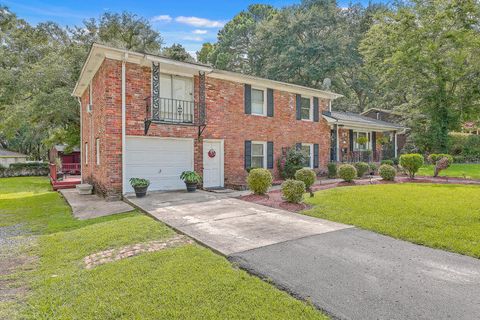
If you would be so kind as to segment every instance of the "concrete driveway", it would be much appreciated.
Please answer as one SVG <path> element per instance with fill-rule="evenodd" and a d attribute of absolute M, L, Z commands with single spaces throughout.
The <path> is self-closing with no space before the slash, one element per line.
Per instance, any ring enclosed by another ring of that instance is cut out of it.
<path fill-rule="evenodd" d="M 130 196 L 127 200 L 165 223 L 223 254 L 231 261 L 252 273 L 268 279 L 281 288 L 300 298 L 311 301 L 320 309 L 339 319 L 478 319 L 480 314 L 480 260 L 443 251 L 420 246 L 349 226 L 246 202 L 223 195 L 199 191 L 192 194 L 180 192 L 151 193 L 141 200 Z"/>
<path fill-rule="evenodd" d="M 189 193 L 181 191 L 169 192 L 151 192 L 146 198 L 137 198 L 133 195 L 127 197 L 127 201 L 147 212 L 154 217 L 175 229 L 191 237 L 222 254 L 226 256 L 231 254 L 313 235 L 344 229 L 351 227 L 346 225 L 297 214 L 235 199 L 223 194 L 200 191 Z"/>

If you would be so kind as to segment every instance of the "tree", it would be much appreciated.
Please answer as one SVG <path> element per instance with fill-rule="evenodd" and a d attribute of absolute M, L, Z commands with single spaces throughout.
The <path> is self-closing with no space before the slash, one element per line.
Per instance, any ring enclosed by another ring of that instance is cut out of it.
<path fill-rule="evenodd" d="M 256 62 L 255 47 L 253 44 L 256 34 L 257 26 L 263 22 L 269 20 L 277 13 L 276 9 L 269 5 L 257 4 L 249 6 L 247 10 L 239 13 L 218 32 L 218 41 L 215 46 L 214 50 L 209 56 L 209 60 L 216 68 L 245 73 L 255 73 L 253 66 Z"/>
<path fill-rule="evenodd" d="M 168 48 L 163 49 L 162 53 L 164 56 L 175 60 L 187 62 L 191 62 L 195 61 L 194 59 L 186 50 L 181 44 L 174 44 L 170 47 L 166 47 Z"/>
<path fill-rule="evenodd" d="M 434 0 L 430 1 L 413 0 L 407 5 L 400 6 L 394 11 L 383 13 L 368 32 L 361 45 L 361 51 L 371 71 L 379 78 L 381 88 L 385 91 L 401 93 L 405 99 L 405 109 L 419 110 L 427 117 L 426 122 L 427 128 L 422 131 L 413 129 L 419 139 L 430 141 L 430 151 L 447 152 L 448 131 L 458 129 L 463 116 L 480 110 L 480 89 L 478 82 L 480 75 L 480 5 L 475 0 L 455 1 Z"/>
<path fill-rule="evenodd" d="M 198 62 L 205 63 L 209 63 L 211 54 L 212 54 L 215 49 L 214 45 L 210 44 L 212 43 L 206 42 L 208 43 L 203 43 L 201 50 L 196 52 L 197 60 Z"/>

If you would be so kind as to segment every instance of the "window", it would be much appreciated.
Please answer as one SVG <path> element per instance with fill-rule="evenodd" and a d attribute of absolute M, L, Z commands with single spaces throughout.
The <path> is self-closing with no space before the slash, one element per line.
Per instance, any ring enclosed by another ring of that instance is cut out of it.
<path fill-rule="evenodd" d="M 99 165 L 100 165 L 100 140 L 98 137 L 96 140 L 96 164 Z"/>
<path fill-rule="evenodd" d="M 311 98 L 309 97 L 303 97 L 302 95 L 301 100 L 301 119 L 304 120 L 312 120 L 312 116 L 313 112 L 312 111 L 312 107 Z"/>
<path fill-rule="evenodd" d="M 265 157 L 266 149 L 266 143 L 264 142 L 252 142 L 251 147 L 251 167 L 254 168 L 266 168 L 266 155 Z"/>
<path fill-rule="evenodd" d="M 193 78 L 179 76 L 167 74 L 160 74 L 160 120 L 182 120 L 182 122 L 193 122 L 194 106 L 194 93 Z"/>
<path fill-rule="evenodd" d="M 257 89 L 253 88 L 251 90 L 251 113 L 257 115 L 266 115 L 266 106 L 265 101 L 266 103 L 265 95 L 265 91 L 261 89 Z"/>
<path fill-rule="evenodd" d="M 85 143 L 85 165 L 88 165 L 88 143 Z"/>
<path fill-rule="evenodd" d="M 354 132 L 353 141 L 354 139 L 354 151 L 364 151 L 369 149 L 369 134 L 366 132 Z"/>
<path fill-rule="evenodd" d="M 313 168 L 313 162 L 312 164 L 313 156 L 313 145 L 311 144 L 302 144 L 302 150 L 307 156 L 304 163 L 304 167 L 311 168 Z"/>

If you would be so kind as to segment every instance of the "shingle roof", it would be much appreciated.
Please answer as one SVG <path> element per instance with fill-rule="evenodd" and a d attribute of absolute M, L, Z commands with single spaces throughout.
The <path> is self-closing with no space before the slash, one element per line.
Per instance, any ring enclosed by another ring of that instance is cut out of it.
<path fill-rule="evenodd" d="M 0 157 L 28 157 L 28 156 L 23 154 L 7 150 L 3 149 L 0 149 Z"/>
<path fill-rule="evenodd" d="M 368 117 L 358 114 L 350 112 L 330 111 L 323 112 L 323 115 L 330 118 L 340 121 L 345 121 L 355 123 L 366 126 L 376 126 L 387 127 L 395 129 L 404 129 L 405 127 L 395 124 L 381 120 L 379 120 Z"/>

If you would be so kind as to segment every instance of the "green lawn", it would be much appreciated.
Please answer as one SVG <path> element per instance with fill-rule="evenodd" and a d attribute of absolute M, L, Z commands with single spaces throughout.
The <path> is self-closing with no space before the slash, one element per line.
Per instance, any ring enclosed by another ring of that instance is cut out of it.
<path fill-rule="evenodd" d="M 440 172 L 439 176 L 455 177 L 471 179 L 480 179 L 480 164 L 452 164 L 449 168 Z M 426 165 L 419 169 L 418 176 L 433 176 L 434 172 L 434 165 Z"/>
<path fill-rule="evenodd" d="M 10 178 L 0 180 L 0 212 L 1 226 L 20 224 L 35 234 L 35 243 L 25 250 L 38 258 L 32 270 L 21 271 L 16 275 L 16 281 L 28 283 L 27 300 L 20 304 L 2 303 L 0 299 L 0 318 L 53 319 L 328 319 L 309 304 L 297 300 L 269 284 L 234 267 L 224 258 L 198 245 L 188 245 L 145 254 L 98 266 L 90 270 L 84 269 L 83 259 L 86 255 L 107 249 L 145 241 L 164 239 L 174 235 L 174 231 L 146 216 L 135 212 L 86 221 L 79 221 L 72 218 L 68 207 L 57 193 L 49 191 L 48 180 L 43 178 Z M 9 279 L 15 278 L 8 274 Z"/>
<path fill-rule="evenodd" d="M 420 184 L 389 184 L 387 185 L 377 185 L 346 187 L 332 189 L 316 192 L 314 198 L 305 197 L 306 201 L 315 206 L 311 209 L 303 212 L 308 215 L 353 225 L 397 238 L 432 247 L 460 253 L 480 258 L 480 186 Z"/>

